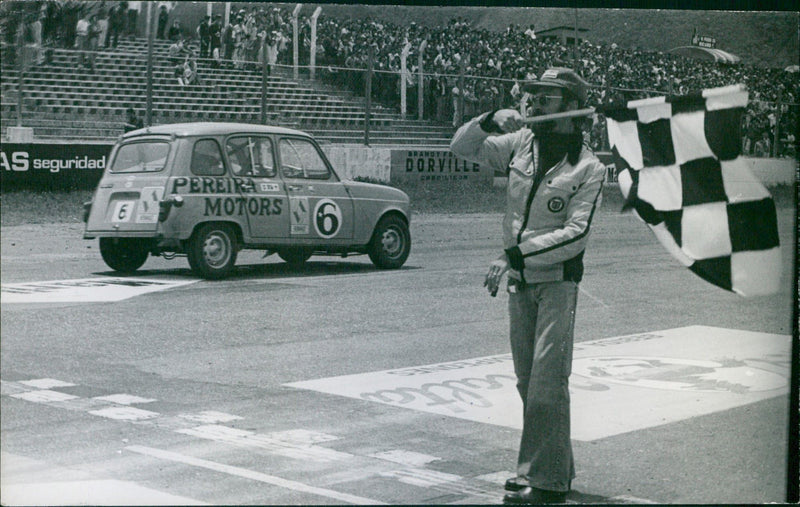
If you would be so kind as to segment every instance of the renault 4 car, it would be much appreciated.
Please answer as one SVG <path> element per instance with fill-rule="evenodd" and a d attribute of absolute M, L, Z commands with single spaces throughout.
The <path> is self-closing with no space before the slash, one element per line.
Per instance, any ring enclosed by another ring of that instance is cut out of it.
<path fill-rule="evenodd" d="M 314 138 L 305 132 L 286 128 L 234 123 L 183 123 L 149 127 L 123 134 L 112 149 L 107 167 L 90 201 L 84 204 L 85 239 L 99 238 L 100 253 L 105 263 L 115 271 L 130 273 L 139 269 L 150 255 L 168 258 L 185 255 L 194 273 L 206 279 L 221 279 L 232 273 L 240 249 L 259 249 L 276 254 L 287 263 L 300 266 L 313 255 L 335 255 L 366 254 L 378 268 L 400 268 L 407 259 L 411 248 L 409 198 L 403 191 L 383 185 L 341 180 Z"/>

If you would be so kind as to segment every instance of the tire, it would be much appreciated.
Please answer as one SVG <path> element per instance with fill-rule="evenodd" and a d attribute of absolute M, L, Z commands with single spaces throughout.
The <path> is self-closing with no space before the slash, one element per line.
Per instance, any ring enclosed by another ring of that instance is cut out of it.
<path fill-rule="evenodd" d="M 222 279 L 229 275 L 235 266 L 238 250 L 237 240 L 233 228 L 227 224 L 208 223 L 197 229 L 190 239 L 187 251 L 188 261 L 194 273 L 203 278 L 213 280 Z"/>
<path fill-rule="evenodd" d="M 277 252 L 279 257 L 292 267 L 299 267 L 305 264 L 305 262 L 313 255 L 313 250 L 309 248 L 296 247 L 298 248 L 290 248 L 279 250 Z"/>
<path fill-rule="evenodd" d="M 390 215 L 382 218 L 378 223 L 368 246 L 368 255 L 375 266 L 382 269 L 395 269 L 402 266 L 410 253 L 411 239 L 407 223 L 397 216 Z"/>
<path fill-rule="evenodd" d="M 147 241 L 136 238 L 100 238 L 99 243 L 100 252 L 105 263 L 111 268 L 116 271 L 124 273 L 132 273 L 139 269 L 145 262 L 149 254 Z"/>

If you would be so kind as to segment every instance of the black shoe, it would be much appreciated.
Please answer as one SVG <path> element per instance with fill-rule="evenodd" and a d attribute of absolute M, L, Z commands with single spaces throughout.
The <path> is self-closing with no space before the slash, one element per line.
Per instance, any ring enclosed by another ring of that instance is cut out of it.
<path fill-rule="evenodd" d="M 527 481 L 523 483 L 524 479 L 517 477 L 513 477 L 506 480 L 504 488 L 507 491 L 516 492 L 528 487 Z"/>
<path fill-rule="evenodd" d="M 566 492 L 546 490 L 530 487 L 526 487 L 519 491 L 506 494 L 503 499 L 504 504 L 550 504 L 565 503 L 567 494 Z"/>

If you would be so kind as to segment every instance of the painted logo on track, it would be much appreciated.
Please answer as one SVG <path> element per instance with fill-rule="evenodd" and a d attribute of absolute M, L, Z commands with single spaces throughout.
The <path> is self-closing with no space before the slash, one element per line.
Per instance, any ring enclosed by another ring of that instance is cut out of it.
<path fill-rule="evenodd" d="M 572 439 L 589 441 L 725 410 L 785 394 L 789 385 L 789 336 L 704 326 L 679 328 L 575 343 L 572 374 L 569 380 L 569 389 L 572 401 Z M 286 385 L 387 405 L 519 429 L 522 422 L 522 405 L 515 387 L 516 382 L 511 354 L 471 359 L 297 382 Z"/>
<path fill-rule="evenodd" d="M 573 372 L 577 374 L 596 381 L 616 383 L 631 386 L 687 392 L 723 392 L 742 393 L 780 389 L 786 387 L 786 377 L 757 367 L 749 360 L 728 360 L 716 361 L 644 357 L 591 357 L 576 359 L 573 363 Z"/>

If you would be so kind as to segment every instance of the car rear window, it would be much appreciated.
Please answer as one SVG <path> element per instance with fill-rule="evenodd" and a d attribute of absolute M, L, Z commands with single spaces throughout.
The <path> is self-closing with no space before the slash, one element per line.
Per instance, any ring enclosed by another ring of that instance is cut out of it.
<path fill-rule="evenodd" d="M 162 170 L 165 166 L 170 147 L 169 142 L 151 141 L 145 142 L 136 142 L 123 145 L 118 149 L 110 170 L 116 173 L 143 172 L 157 172 Z"/>

